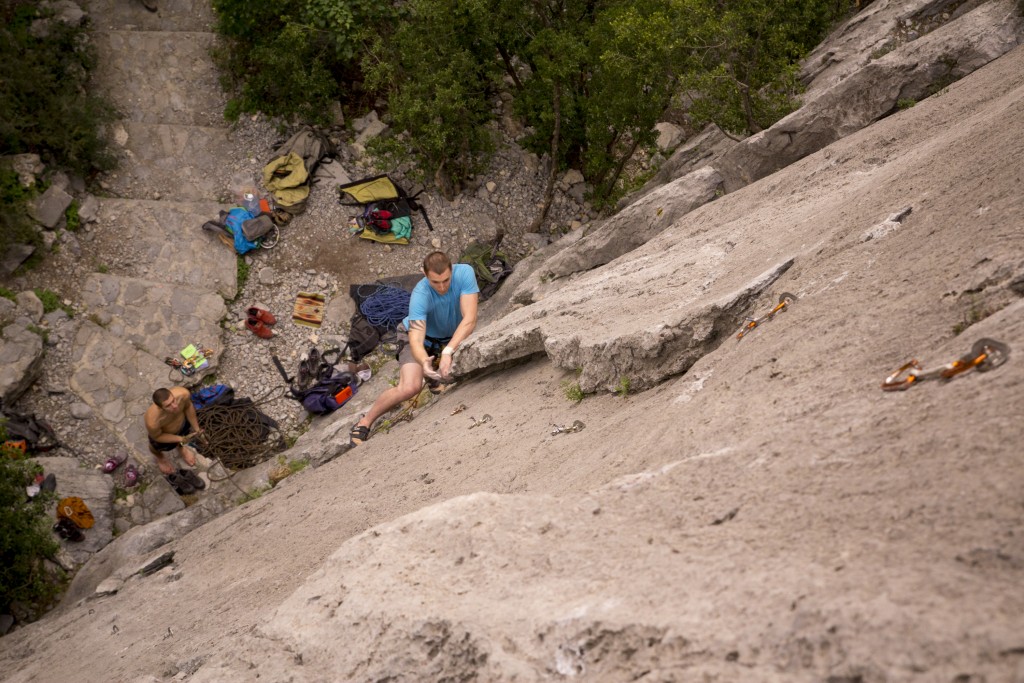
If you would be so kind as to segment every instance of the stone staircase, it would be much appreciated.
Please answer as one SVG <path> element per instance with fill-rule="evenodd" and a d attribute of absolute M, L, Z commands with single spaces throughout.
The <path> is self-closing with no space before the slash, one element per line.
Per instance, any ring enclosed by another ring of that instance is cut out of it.
<path fill-rule="evenodd" d="M 161 0 L 159 13 L 150 13 L 136 0 L 93 0 L 88 4 L 99 61 L 95 79 L 96 88 L 117 106 L 122 118 L 113 131 L 120 155 L 120 168 L 100 181 L 104 192 L 97 215 L 98 238 L 110 244 L 113 255 L 118 239 L 130 235 L 129 256 L 105 265 L 81 283 L 80 294 L 89 311 L 89 320 L 81 322 L 74 341 L 74 370 L 68 384 L 141 463 L 152 466 L 142 418 L 154 389 L 182 382 L 163 360 L 193 342 L 216 351 L 207 372 L 213 372 L 223 347 L 220 323 L 227 311 L 224 301 L 237 295 L 235 254 L 199 226 L 217 215 L 227 183 L 224 174 L 233 152 L 229 130 L 222 117 L 224 104 L 210 52 L 217 38 L 210 29 L 214 18 L 208 2 Z M 167 486 L 161 477 L 154 477 L 157 486 Z"/>

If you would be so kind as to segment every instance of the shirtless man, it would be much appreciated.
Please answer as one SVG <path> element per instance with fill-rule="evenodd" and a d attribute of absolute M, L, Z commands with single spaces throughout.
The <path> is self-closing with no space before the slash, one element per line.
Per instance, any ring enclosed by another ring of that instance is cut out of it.
<path fill-rule="evenodd" d="M 192 403 L 189 391 L 182 387 L 158 388 L 153 395 L 153 404 L 147 408 L 144 419 L 149 439 L 149 447 L 161 472 L 166 475 L 174 474 L 176 470 L 173 463 L 166 457 L 167 453 L 176 449 L 187 465 L 194 467 L 196 463 L 195 453 L 184 445 L 186 436 L 200 433 L 195 409 Z"/>

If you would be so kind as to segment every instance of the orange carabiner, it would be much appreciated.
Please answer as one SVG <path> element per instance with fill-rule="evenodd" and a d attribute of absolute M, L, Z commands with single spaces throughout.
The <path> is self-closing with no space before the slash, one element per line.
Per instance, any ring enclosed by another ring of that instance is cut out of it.
<path fill-rule="evenodd" d="M 902 366 L 883 381 L 881 388 L 886 391 L 900 391 L 908 389 L 918 378 L 918 372 L 922 369 L 919 363 L 915 358 Z M 900 376 L 906 373 L 905 377 Z"/>

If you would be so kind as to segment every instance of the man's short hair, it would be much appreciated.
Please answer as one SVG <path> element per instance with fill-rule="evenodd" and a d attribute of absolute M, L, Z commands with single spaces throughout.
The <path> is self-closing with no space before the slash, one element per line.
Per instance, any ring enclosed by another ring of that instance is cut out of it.
<path fill-rule="evenodd" d="M 423 262 L 423 269 L 424 273 L 432 273 L 440 275 L 453 267 L 448 255 L 441 251 L 434 251 L 426 256 Z"/>
<path fill-rule="evenodd" d="M 152 397 L 154 404 L 162 408 L 164 404 L 172 395 L 169 389 L 165 388 L 160 388 L 155 390 Z"/>

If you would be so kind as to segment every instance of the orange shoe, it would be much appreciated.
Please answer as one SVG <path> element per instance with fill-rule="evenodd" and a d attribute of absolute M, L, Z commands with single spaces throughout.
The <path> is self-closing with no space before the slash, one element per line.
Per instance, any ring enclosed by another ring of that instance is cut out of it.
<path fill-rule="evenodd" d="M 266 325 L 274 325 L 276 322 L 276 317 L 267 310 L 256 307 L 251 307 L 247 309 L 247 316 L 257 319 Z"/>
<path fill-rule="evenodd" d="M 259 319 L 249 316 L 247 319 L 245 326 L 257 336 L 263 339 L 270 339 L 273 335 L 272 331 Z"/>

